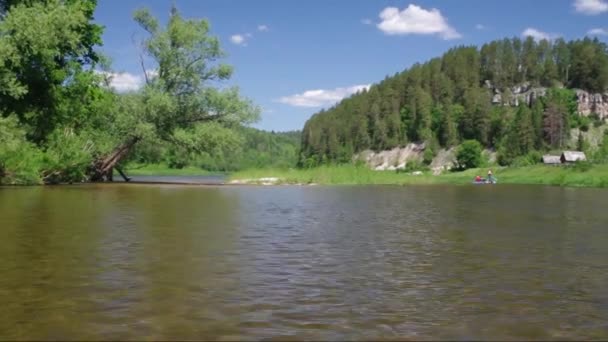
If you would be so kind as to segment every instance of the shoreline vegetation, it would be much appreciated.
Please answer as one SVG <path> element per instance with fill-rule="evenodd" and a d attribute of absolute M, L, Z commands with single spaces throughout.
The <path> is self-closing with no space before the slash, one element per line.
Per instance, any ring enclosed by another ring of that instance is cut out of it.
<path fill-rule="evenodd" d="M 463 185 L 472 184 L 475 176 L 479 175 L 485 177 L 488 169 L 484 168 L 470 169 L 459 172 L 449 172 L 439 175 L 433 175 L 429 172 L 415 173 L 410 173 L 390 171 L 375 171 L 365 167 L 349 165 L 341 166 L 324 166 L 308 169 L 259 169 L 247 170 L 233 173 L 228 176 L 228 184 L 254 184 L 331 185 L 425 185 L 442 184 Z M 550 166 L 540 165 L 521 167 L 505 167 L 491 168 L 499 184 L 543 185 L 573 187 L 589 187 L 604 188 L 608 187 L 608 165 L 581 164 L 569 166 Z"/>
<path fill-rule="evenodd" d="M 376 171 L 364 166 L 348 165 L 326 165 L 307 169 L 285 168 L 263 168 L 243 170 L 230 173 L 212 172 L 196 167 L 187 167 L 180 169 L 171 168 L 162 164 L 136 165 L 129 165 L 124 169 L 129 177 L 146 176 L 173 176 L 177 177 L 200 176 L 225 176 L 225 185 L 371 185 L 472 185 L 475 176 L 486 177 L 488 169 L 492 170 L 500 185 L 539 185 L 588 188 L 608 188 L 608 164 L 599 164 L 581 163 L 572 165 L 549 166 L 540 164 L 531 166 L 474 168 L 463 171 L 448 172 L 438 175 L 434 175 L 429 171 Z"/>
<path fill-rule="evenodd" d="M 147 164 L 139 165 L 136 164 L 132 165 L 127 165 L 124 170 L 128 176 L 178 176 L 201 176 L 224 175 L 227 173 L 209 171 L 193 166 L 189 166 L 179 169 L 175 168 L 171 168 L 166 165 L 160 164 Z M 121 177 L 115 170 L 114 177 Z"/>

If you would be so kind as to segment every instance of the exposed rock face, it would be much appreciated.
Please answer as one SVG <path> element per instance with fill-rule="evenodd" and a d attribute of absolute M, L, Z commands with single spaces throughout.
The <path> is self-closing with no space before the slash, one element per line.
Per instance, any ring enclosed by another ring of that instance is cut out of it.
<path fill-rule="evenodd" d="M 593 113 L 596 113 L 600 119 L 608 119 L 608 93 L 600 94 L 601 93 L 592 94 L 582 90 L 578 90 L 576 91 L 578 106 L 578 110 L 580 115 L 587 116 Z"/>
<path fill-rule="evenodd" d="M 520 85 L 514 86 L 505 91 L 502 91 L 492 86 L 491 82 L 485 81 L 485 87 L 493 91 L 492 103 L 496 105 L 517 106 L 521 103 L 530 105 L 539 98 L 546 96 L 547 92 L 547 88 L 543 87 L 533 87 L 527 82 Z M 600 119 L 608 120 L 608 93 L 597 93 L 593 94 L 583 90 L 575 90 L 577 98 L 579 115 L 586 116 L 594 113 L 598 115 Z M 505 95 L 509 92 L 509 96 Z"/>
<path fill-rule="evenodd" d="M 376 152 L 368 150 L 360 153 L 354 156 L 354 160 L 359 160 L 364 162 L 370 168 L 377 171 L 392 171 L 405 168 L 408 163 L 413 161 L 422 162 L 425 148 L 425 144 L 411 143 L 402 148 L 395 148 L 391 150 Z M 455 148 L 447 150 L 443 149 L 439 150 L 436 156 L 429 166 L 434 174 L 439 174 L 454 167 L 455 163 Z"/>
<path fill-rule="evenodd" d="M 424 143 L 421 144 L 411 143 L 402 148 L 396 148 L 389 150 L 378 152 L 367 150 L 355 155 L 352 159 L 362 161 L 371 168 L 378 171 L 404 169 L 408 162 L 415 161 L 421 161 L 425 147 Z"/>

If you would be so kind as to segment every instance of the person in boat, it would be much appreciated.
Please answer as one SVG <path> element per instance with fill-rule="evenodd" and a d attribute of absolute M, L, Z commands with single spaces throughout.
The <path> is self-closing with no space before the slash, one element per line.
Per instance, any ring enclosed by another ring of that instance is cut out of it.
<path fill-rule="evenodd" d="M 494 182 L 494 179 L 493 174 L 491 170 L 488 170 L 487 180 L 490 182 Z"/>
<path fill-rule="evenodd" d="M 482 179 L 478 174 L 475 178 L 475 182 L 481 182 L 482 180 Z"/>

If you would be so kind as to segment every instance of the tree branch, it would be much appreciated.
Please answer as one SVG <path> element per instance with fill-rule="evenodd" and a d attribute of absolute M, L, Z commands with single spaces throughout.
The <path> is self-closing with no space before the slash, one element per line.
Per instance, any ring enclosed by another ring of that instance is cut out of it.
<path fill-rule="evenodd" d="M 132 34 L 131 38 L 133 43 L 139 51 L 138 55 L 139 55 L 140 64 L 141 66 L 145 81 L 148 86 L 149 82 L 149 81 L 145 66 L 145 61 L 144 63 L 143 55 L 141 51 L 141 44 L 137 44 L 136 40 L 135 39 L 135 34 Z"/>

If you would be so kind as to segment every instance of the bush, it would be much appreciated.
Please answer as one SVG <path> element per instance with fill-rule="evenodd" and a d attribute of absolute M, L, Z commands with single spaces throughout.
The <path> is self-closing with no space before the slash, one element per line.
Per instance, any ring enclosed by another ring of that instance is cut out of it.
<path fill-rule="evenodd" d="M 465 170 L 471 168 L 476 168 L 481 166 L 482 162 L 482 146 L 478 141 L 474 140 L 466 140 L 458 147 L 456 155 L 457 165 L 460 170 Z"/>
<path fill-rule="evenodd" d="M 0 115 L 0 184 L 41 184 L 40 173 L 42 152 L 36 146 L 26 141 L 25 136 L 25 130 L 19 127 L 17 119 L 13 117 L 3 118 Z"/>
<path fill-rule="evenodd" d="M 93 159 L 93 143 L 84 137 L 76 134 L 70 129 L 57 130 L 50 134 L 43 160 L 43 171 L 44 181 L 48 183 L 79 182 L 86 180 L 87 176 L 87 169 L 92 163 Z"/>
<path fill-rule="evenodd" d="M 432 161 L 437 154 L 437 152 L 439 149 L 439 144 L 437 140 L 438 139 L 433 139 L 428 142 L 423 154 L 423 162 L 425 165 L 429 165 L 433 162 Z"/>
<path fill-rule="evenodd" d="M 415 171 L 427 171 L 429 170 L 428 166 L 424 165 L 424 164 L 417 160 L 412 160 L 407 162 L 405 168 L 401 169 L 397 169 L 397 173 L 409 173 Z"/>
<path fill-rule="evenodd" d="M 589 119 L 593 122 L 593 126 L 597 128 L 598 127 L 602 126 L 604 123 L 604 122 L 597 113 L 592 113 L 589 115 Z"/>
<path fill-rule="evenodd" d="M 587 132 L 592 124 L 592 119 L 588 117 L 582 116 L 578 116 L 578 126 L 582 132 Z"/>
<path fill-rule="evenodd" d="M 591 169 L 592 167 L 592 163 L 585 161 L 578 161 L 573 165 L 573 169 L 579 172 L 585 172 Z"/>
<path fill-rule="evenodd" d="M 523 156 L 520 156 L 514 159 L 511 164 L 513 166 L 520 167 L 531 166 L 540 163 L 542 158 L 542 154 L 540 152 L 536 151 L 532 151 L 527 154 Z"/>

